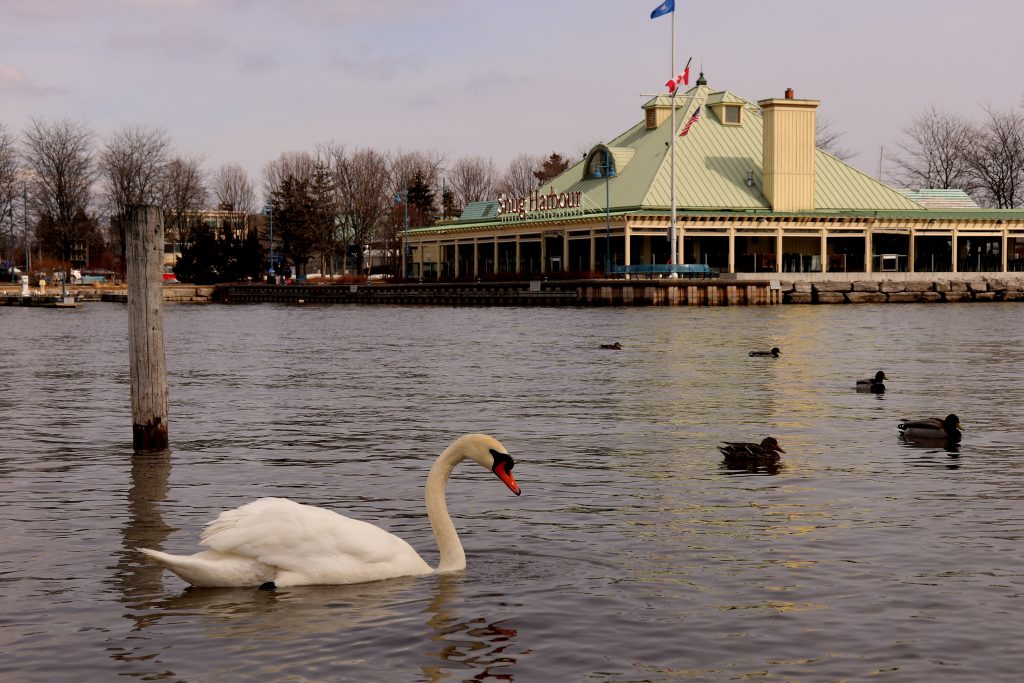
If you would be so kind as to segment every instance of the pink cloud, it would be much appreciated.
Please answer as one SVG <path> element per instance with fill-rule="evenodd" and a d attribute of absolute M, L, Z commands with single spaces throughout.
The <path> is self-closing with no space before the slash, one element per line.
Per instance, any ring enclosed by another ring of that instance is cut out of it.
<path fill-rule="evenodd" d="M 45 97 L 66 94 L 67 90 L 63 88 L 50 86 L 44 86 L 32 83 L 18 70 L 8 65 L 0 64 L 0 93 L 11 95 L 20 95 L 32 97 Z"/>

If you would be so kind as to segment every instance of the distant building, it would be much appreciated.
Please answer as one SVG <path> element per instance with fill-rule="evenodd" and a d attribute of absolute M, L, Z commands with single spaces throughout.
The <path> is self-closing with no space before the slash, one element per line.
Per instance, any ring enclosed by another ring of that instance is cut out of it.
<path fill-rule="evenodd" d="M 1024 210 L 983 210 L 960 191 L 937 190 L 897 191 L 815 147 L 817 100 L 796 99 L 790 89 L 783 98 L 752 101 L 709 87 L 702 74 L 694 87 L 674 99 L 664 94 L 645 102 L 641 121 L 606 144 L 596 145 L 583 159 L 528 197 L 501 197 L 467 206 L 460 219 L 409 230 L 409 273 L 415 277 L 474 277 L 505 274 L 539 274 L 563 271 L 592 275 L 634 264 L 699 263 L 738 277 L 758 277 L 765 273 L 994 272 L 1024 269 Z M 675 188 L 679 253 L 670 255 L 671 141 L 676 141 Z M 676 130 L 670 126 L 672 107 L 676 106 Z"/>

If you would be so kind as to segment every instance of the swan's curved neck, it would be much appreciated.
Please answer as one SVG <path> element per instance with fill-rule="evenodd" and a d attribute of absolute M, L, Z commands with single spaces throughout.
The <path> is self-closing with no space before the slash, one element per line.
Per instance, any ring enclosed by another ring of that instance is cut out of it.
<path fill-rule="evenodd" d="M 445 498 L 446 483 L 454 467 L 465 458 L 459 449 L 450 446 L 437 458 L 428 475 L 426 487 L 426 502 L 427 512 L 440 552 L 440 560 L 437 572 L 449 572 L 463 570 L 466 566 L 465 553 L 453 523 L 448 513 Z"/>

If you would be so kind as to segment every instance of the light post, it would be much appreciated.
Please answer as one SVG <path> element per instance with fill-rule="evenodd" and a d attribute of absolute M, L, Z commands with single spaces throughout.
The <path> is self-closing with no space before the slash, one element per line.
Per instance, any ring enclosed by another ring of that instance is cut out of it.
<path fill-rule="evenodd" d="M 23 183 L 23 228 L 25 245 L 24 249 L 25 255 L 25 268 L 24 275 L 30 278 L 30 255 L 28 231 L 27 218 L 28 207 L 27 202 L 27 183 Z"/>
<path fill-rule="evenodd" d="M 616 172 L 611 163 L 610 156 L 607 150 L 602 150 L 602 164 L 594 169 L 594 178 L 600 178 L 604 176 L 606 188 L 606 241 L 605 270 L 606 278 L 611 272 L 610 229 L 610 178 L 615 176 Z"/>
<path fill-rule="evenodd" d="M 410 276 L 411 262 L 411 250 L 409 242 L 409 224 L 408 201 L 408 184 L 406 180 L 403 192 L 394 194 L 394 203 L 403 203 L 404 211 L 404 233 L 403 244 L 402 267 L 403 278 L 407 278 Z"/>
<path fill-rule="evenodd" d="M 272 197 L 267 200 L 267 201 L 261 213 L 269 216 L 269 248 L 270 256 L 269 260 L 268 281 L 273 281 L 275 275 L 274 260 L 273 225 L 273 210 Z"/>

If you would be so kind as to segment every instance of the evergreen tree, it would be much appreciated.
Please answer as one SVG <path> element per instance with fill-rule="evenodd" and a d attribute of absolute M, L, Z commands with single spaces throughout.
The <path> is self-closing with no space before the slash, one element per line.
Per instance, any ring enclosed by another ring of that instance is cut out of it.
<path fill-rule="evenodd" d="M 460 209 L 458 207 L 456 198 L 454 193 L 452 190 L 445 188 L 442 194 L 442 217 L 449 220 L 458 218 L 461 213 Z"/>
<path fill-rule="evenodd" d="M 433 190 L 426 181 L 421 173 L 417 172 L 410 181 L 407 191 L 407 199 L 409 206 L 409 215 L 410 225 L 421 226 L 429 226 L 434 224 L 436 217 L 435 196 Z"/>
<path fill-rule="evenodd" d="M 304 270 L 316 243 L 316 237 L 313 229 L 316 211 L 310 180 L 289 174 L 272 194 L 274 213 L 275 237 L 279 236 L 282 254 L 294 265 L 296 274 Z"/>
<path fill-rule="evenodd" d="M 540 169 L 533 171 L 539 185 L 545 185 L 563 172 L 569 167 L 570 163 L 557 153 L 552 153 L 543 163 Z"/>
<path fill-rule="evenodd" d="M 209 226 L 201 223 L 191 227 L 187 240 L 182 246 L 182 253 L 174 268 L 175 275 L 178 281 L 203 285 L 216 283 L 222 281 L 226 265 L 221 245 L 214 232 Z"/>

